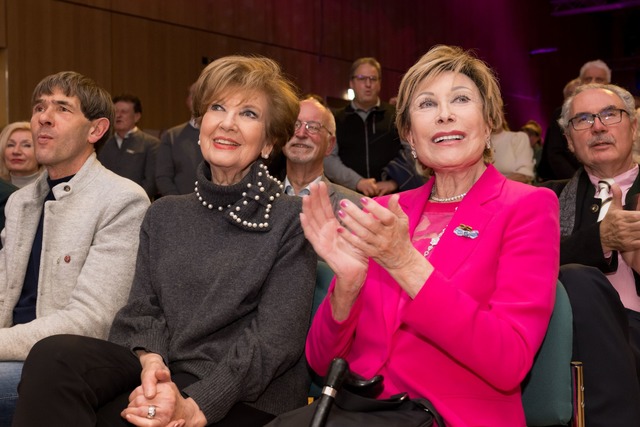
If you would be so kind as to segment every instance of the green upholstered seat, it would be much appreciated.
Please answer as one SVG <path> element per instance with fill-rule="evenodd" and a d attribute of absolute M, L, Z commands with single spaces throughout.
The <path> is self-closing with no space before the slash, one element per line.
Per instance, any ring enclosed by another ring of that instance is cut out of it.
<path fill-rule="evenodd" d="M 318 261 L 317 270 L 316 282 L 313 300 L 312 312 L 312 316 L 314 316 L 319 306 L 325 298 L 334 275 L 334 273 L 326 262 L 322 261 Z M 323 382 L 323 378 L 314 373 L 309 369 L 311 377 L 311 384 L 309 392 L 309 397 L 316 398 L 320 397 Z"/>
<path fill-rule="evenodd" d="M 544 426 L 567 425 L 573 414 L 572 374 L 571 369 L 573 337 L 573 318 L 568 295 L 559 280 L 557 284 L 555 305 L 546 335 L 542 345 L 536 356 L 531 372 L 522 384 L 522 400 L 526 416 L 527 426 L 540 427 Z"/>

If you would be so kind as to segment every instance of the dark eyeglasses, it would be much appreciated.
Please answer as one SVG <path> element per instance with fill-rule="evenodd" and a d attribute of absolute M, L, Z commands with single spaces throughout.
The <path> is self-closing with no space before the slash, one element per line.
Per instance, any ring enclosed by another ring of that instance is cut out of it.
<path fill-rule="evenodd" d="M 312 135 L 318 134 L 323 127 L 327 131 L 329 135 L 333 136 L 332 132 L 325 126 L 321 123 L 316 121 L 303 121 L 297 120 L 294 125 L 295 132 L 299 130 L 303 124 L 307 132 Z"/>
<path fill-rule="evenodd" d="M 355 75 L 351 78 L 360 82 L 364 82 L 368 80 L 371 84 L 378 82 L 379 80 L 380 79 L 376 76 L 356 75 Z"/>
<path fill-rule="evenodd" d="M 594 125 L 596 118 L 600 119 L 601 123 L 606 126 L 613 125 L 621 122 L 623 112 L 629 114 L 625 109 L 605 109 L 596 114 L 592 113 L 581 113 L 569 120 L 574 130 L 584 130 L 589 129 Z"/>

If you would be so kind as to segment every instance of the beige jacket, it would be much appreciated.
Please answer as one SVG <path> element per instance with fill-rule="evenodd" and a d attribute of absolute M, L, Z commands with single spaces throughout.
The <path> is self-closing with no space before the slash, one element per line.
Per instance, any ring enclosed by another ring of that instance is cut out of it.
<path fill-rule="evenodd" d="M 30 252 L 42 210 L 43 202 L 49 190 L 46 172 L 34 183 L 13 193 L 6 205 L 6 223 L 1 235 L 3 248 L 0 252 L 0 360 L 24 360 L 32 346 L 41 339 L 50 335 L 67 333 L 106 338 L 115 313 L 127 300 L 134 273 L 141 221 L 150 203 L 146 194 L 140 186 L 107 170 L 93 153 L 72 179 L 53 188 L 56 200 L 46 202 L 44 209 L 43 240 L 36 311 L 36 319 L 28 323 L 13 326 L 13 310 L 20 296 Z"/>

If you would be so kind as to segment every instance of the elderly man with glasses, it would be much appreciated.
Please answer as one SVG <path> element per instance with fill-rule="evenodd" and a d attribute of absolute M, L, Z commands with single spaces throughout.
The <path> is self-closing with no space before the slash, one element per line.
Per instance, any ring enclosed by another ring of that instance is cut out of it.
<path fill-rule="evenodd" d="M 640 270 L 640 213 L 637 209 L 640 190 L 639 168 L 632 155 L 633 142 L 638 128 L 633 96 L 623 88 L 614 85 L 588 84 L 578 88 L 564 103 L 558 123 L 564 131 L 570 149 L 582 165 L 570 180 L 550 182 L 546 185 L 555 190 L 560 199 L 561 239 L 561 260 L 560 279 L 569 294 L 574 316 L 574 358 L 584 362 L 585 404 L 585 417 L 588 426 L 640 426 Z"/>
<path fill-rule="evenodd" d="M 414 163 L 409 146 L 400 141 L 395 124 L 395 107 L 380 100 L 379 95 L 381 87 L 381 66 L 377 60 L 371 57 L 358 59 L 351 65 L 349 85 L 354 92 L 354 99 L 350 104 L 335 112 L 337 143 L 330 156 L 325 159 L 326 174 L 332 181 L 372 197 L 417 187 L 423 183 L 416 172 Z"/>
<path fill-rule="evenodd" d="M 342 186 L 330 182 L 324 174 L 323 162 L 325 157 L 331 152 L 335 145 L 335 121 L 331 112 L 320 102 L 311 95 L 300 102 L 300 111 L 296 122 L 294 136 L 283 146 L 283 153 L 286 158 L 286 177 L 284 183 L 286 194 L 298 196 L 304 196 L 310 193 L 309 185 L 322 181 L 327 184 L 328 193 L 335 213 L 340 209 L 339 201 L 346 198 L 359 205 L 362 195 Z"/>

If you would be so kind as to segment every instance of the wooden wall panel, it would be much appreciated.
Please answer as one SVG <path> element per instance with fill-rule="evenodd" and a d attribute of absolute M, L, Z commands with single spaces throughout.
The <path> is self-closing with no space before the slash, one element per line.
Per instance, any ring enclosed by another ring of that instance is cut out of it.
<path fill-rule="evenodd" d="M 198 50 L 196 40 L 198 33 L 186 28 L 130 16 L 113 14 L 111 34 L 113 43 L 110 63 L 112 79 L 111 91 L 113 96 L 125 92 L 132 93 L 140 97 L 144 108 L 140 127 L 160 130 L 187 121 L 190 115 L 185 103 L 188 88 L 196 79 L 202 68 L 202 56 Z"/>
<path fill-rule="evenodd" d="M 186 119 L 185 88 L 202 69 L 202 59 L 237 53 L 266 55 L 278 60 L 303 91 L 338 98 L 347 90 L 349 65 L 357 57 L 374 56 L 381 62 L 383 69 L 382 99 L 387 99 L 395 94 L 403 73 L 434 44 L 453 44 L 476 49 L 478 55 L 496 69 L 502 84 L 512 127 L 518 127 L 530 117 L 546 123 L 546 115 L 559 103 L 562 86 L 575 75 L 583 62 L 597 58 L 609 61 L 620 70 L 613 79 L 631 88 L 636 78 L 640 52 L 632 48 L 639 9 L 616 12 L 552 18 L 549 3 L 536 0 L 492 0 L 488 8 L 485 3 L 465 0 L 389 2 L 385 0 L 191 0 L 0 0 L 6 7 L 6 61 L 9 74 L 9 116 L 12 121 L 29 114 L 29 97 L 34 85 L 44 75 L 62 69 L 75 69 L 90 75 L 112 92 L 131 91 L 141 96 L 145 107 L 143 127 L 161 129 Z M 530 56 L 531 49 L 556 46 L 557 54 Z"/>
<path fill-rule="evenodd" d="M 312 11 L 318 8 L 321 3 L 296 0 L 192 0 L 188 2 L 147 0 L 113 0 L 107 4 L 106 0 L 64 0 L 72 3 L 92 5 L 98 7 L 106 7 L 113 12 L 196 29 L 224 36 L 295 49 L 307 50 L 312 46 L 313 28 L 308 24 L 318 18 Z M 303 37 L 298 33 L 291 30 L 295 27 L 302 31 Z M 309 33 L 304 32 L 308 29 Z"/>
<path fill-rule="evenodd" d="M 112 0 L 53 0 L 56 1 L 64 2 L 81 6 L 85 6 L 107 10 L 112 10 Z M 135 1 L 131 3 L 138 3 Z"/>
<path fill-rule="evenodd" d="M 101 10 L 71 5 L 67 3 L 48 0 L 30 0 L 23 2 L 9 2 L 8 15 L 8 27 L 10 38 L 9 55 L 9 75 L 10 121 L 21 120 L 30 117 L 30 99 L 33 88 L 45 76 L 59 71 L 70 70 L 76 71 L 91 77 L 104 87 L 109 88 L 111 82 L 110 67 L 111 55 L 110 22 L 111 14 Z"/>
<path fill-rule="evenodd" d="M 8 89 L 7 66 L 6 35 L 7 31 L 6 16 L 6 0 L 0 0 L 0 130 L 4 124 L 8 122 Z"/>
<path fill-rule="evenodd" d="M 66 70 L 73 70 L 93 78 L 99 84 L 110 90 L 112 79 L 111 71 L 112 55 L 111 26 L 112 14 L 103 10 L 87 7 L 80 7 L 63 2 L 55 2 L 50 24 L 52 32 L 49 39 L 50 49 L 54 52 L 50 70 L 42 73 L 43 77 L 50 72 L 56 72 Z"/>
<path fill-rule="evenodd" d="M 9 111 L 8 94 L 7 61 L 7 53 L 6 49 L 0 47 L 0 130 L 9 120 Z"/>
<path fill-rule="evenodd" d="M 8 46 L 7 50 L 8 62 L 9 94 L 9 122 L 29 119 L 31 109 L 30 100 L 33 89 L 37 82 L 45 75 L 52 72 L 52 64 L 54 55 L 51 19 L 54 8 L 54 2 L 43 0 L 29 0 L 20 2 L 12 1 L 7 2 L 7 28 Z"/>
<path fill-rule="evenodd" d="M 5 48 L 7 41 L 7 34 L 6 11 L 6 0 L 0 0 L 0 49 Z"/>

